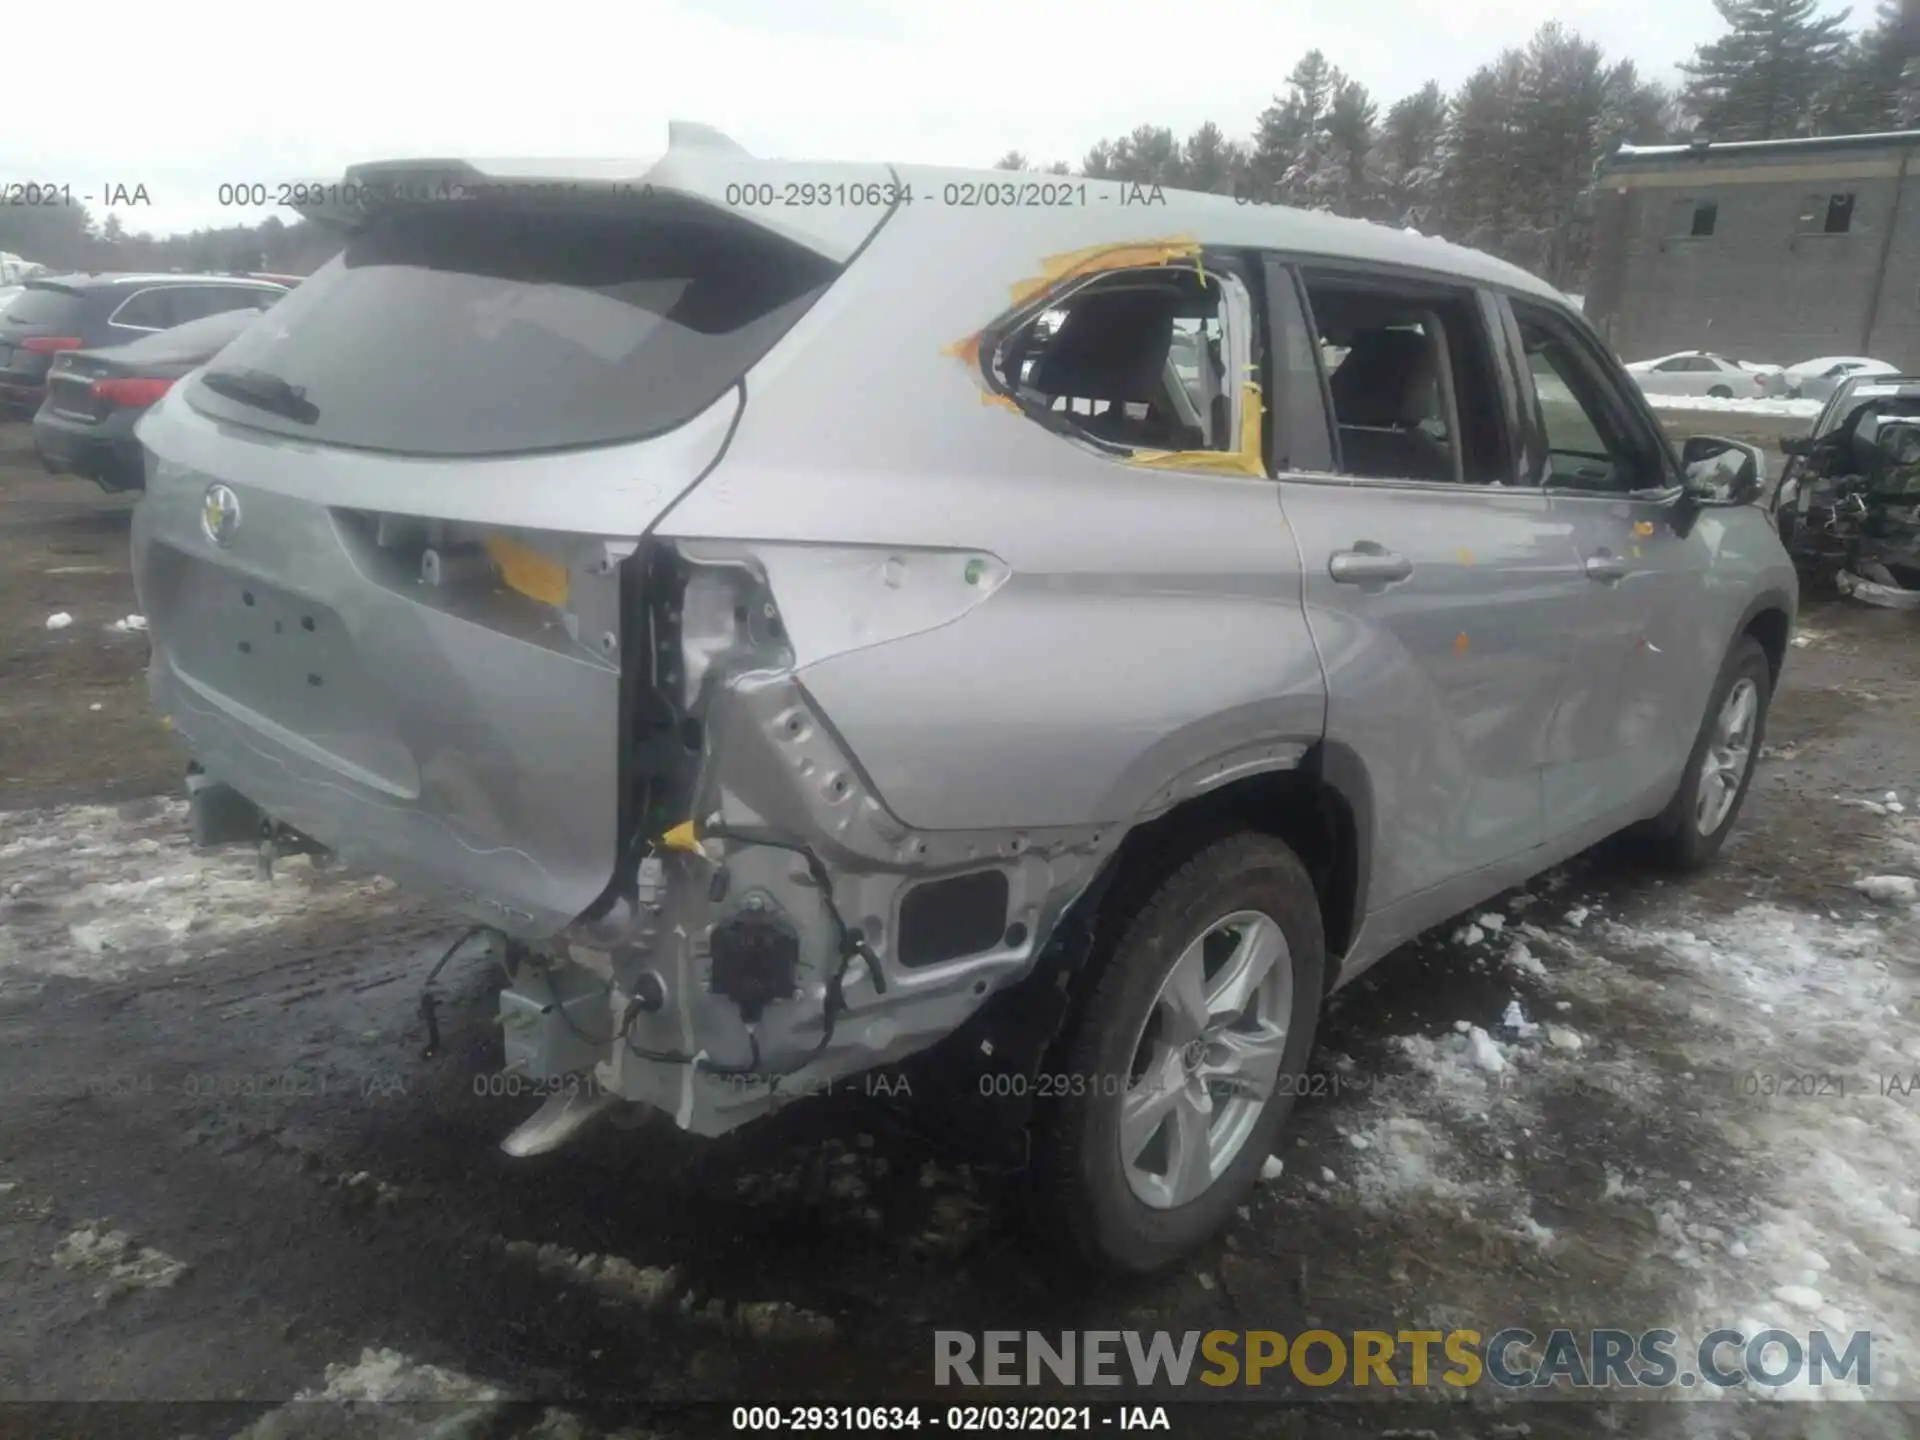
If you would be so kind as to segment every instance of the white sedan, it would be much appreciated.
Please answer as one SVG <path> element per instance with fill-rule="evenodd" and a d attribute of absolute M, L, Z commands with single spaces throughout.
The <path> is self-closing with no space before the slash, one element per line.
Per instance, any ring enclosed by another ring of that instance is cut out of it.
<path fill-rule="evenodd" d="M 1760 398 L 1776 393 L 1765 374 L 1748 370 L 1735 361 L 1704 352 L 1685 352 L 1626 365 L 1626 369 L 1643 391 L 1650 394 L 1692 395 L 1719 398 Z"/>
<path fill-rule="evenodd" d="M 1790 394 L 1802 398 L 1824 400 L 1830 397 L 1844 380 L 1854 375 L 1890 375 L 1899 373 L 1898 367 L 1884 362 L 1863 357 L 1845 356 L 1825 356 L 1798 363 L 1787 368 L 1785 375 Z"/>

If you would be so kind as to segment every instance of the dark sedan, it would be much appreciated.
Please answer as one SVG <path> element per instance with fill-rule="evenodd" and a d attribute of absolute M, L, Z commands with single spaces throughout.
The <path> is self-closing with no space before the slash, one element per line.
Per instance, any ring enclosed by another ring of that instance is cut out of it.
<path fill-rule="evenodd" d="M 47 378 L 47 397 L 33 420 L 34 447 L 44 467 L 53 473 L 78 475 L 95 481 L 110 492 L 144 488 L 143 453 L 133 430 L 139 418 L 178 380 L 211 359 L 260 315 L 249 309 L 219 313 L 129 343 L 100 349 L 67 351 L 55 356 Z"/>
<path fill-rule="evenodd" d="M 30 414 L 45 398 L 45 383 L 53 357 L 64 352 L 123 344 L 208 316 L 237 309 L 264 310 L 286 294 L 288 286 L 247 277 L 173 273 L 159 274 L 90 273 L 40 276 L 30 279 L 0 317 L 0 411 L 15 410 Z"/>

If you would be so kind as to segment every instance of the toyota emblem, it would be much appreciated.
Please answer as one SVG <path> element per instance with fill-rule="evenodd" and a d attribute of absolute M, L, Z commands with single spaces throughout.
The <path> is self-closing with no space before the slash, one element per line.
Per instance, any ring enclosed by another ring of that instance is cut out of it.
<path fill-rule="evenodd" d="M 203 499 L 201 520 L 204 532 L 211 541 L 221 547 L 229 547 L 240 524 L 241 512 L 238 498 L 228 486 L 216 482 L 208 488 Z"/>

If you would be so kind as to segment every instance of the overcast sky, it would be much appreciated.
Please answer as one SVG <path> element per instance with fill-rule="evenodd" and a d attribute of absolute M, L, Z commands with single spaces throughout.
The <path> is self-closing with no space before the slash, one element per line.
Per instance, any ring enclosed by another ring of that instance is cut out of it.
<path fill-rule="evenodd" d="M 286 12 L 224 0 L 201 0 L 188 23 L 141 27 L 137 64 L 95 95 L 77 99 L 71 67 L 19 61 L 38 21 L 21 18 L 4 40 L 8 123 L 0 137 L 0 183 L 37 178 L 99 198 L 108 184 L 145 185 L 152 206 L 122 213 L 129 230 L 167 231 L 263 218 L 266 210 L 221 208 L 219 184 L 336 176 L 350 161 L 411 156 L 648 156 L 662 149 L 669 117 L 713 123 L 759 155 L 985 165 L 1013 147 L 1039 162 L 1078 161 L 1094 141 L 1151 121 L 1186 133 L 1208 119 L 1243 138 L 1299 56 L 1315 45 L 1386 104 L 1432 77 L 1448 87 L 1553 17 L 1660 78 L 1722 27 L 1706 0 L 1210 0 L 718 0 L 628 0 L 604 6 L 406 7 L 351 0 Z M 1869 0 L 1844 7 L 1863 23 Z M 63 33 L 85 22 L 66 14 Z"/>

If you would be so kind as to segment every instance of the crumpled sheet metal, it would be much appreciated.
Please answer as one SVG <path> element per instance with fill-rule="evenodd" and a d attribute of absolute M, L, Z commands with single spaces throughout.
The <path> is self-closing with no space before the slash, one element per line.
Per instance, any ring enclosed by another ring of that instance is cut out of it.
<path fill-rule="evenodd" d="M 1888 609 L 1920 611 L 1920 590 L 1910 590 L 1870 580 L 1843 569 L 1835 577 L 1838 588 L 1853 599 Z"/>

